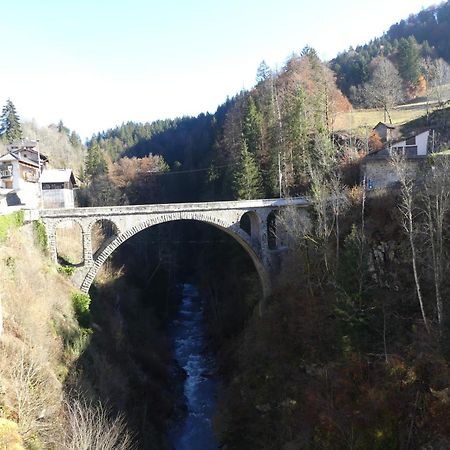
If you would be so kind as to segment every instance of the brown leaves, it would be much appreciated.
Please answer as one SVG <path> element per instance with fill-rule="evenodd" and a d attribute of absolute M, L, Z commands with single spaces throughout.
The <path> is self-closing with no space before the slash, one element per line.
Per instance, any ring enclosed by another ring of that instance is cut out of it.
<path fill-rule="evenodd" d="M 163 171 L 167 168 L 161 156 L 157 155 L 149 155 L 149 156 L 141 158 L 132 157 L 132 158 L 125 157 L 120 159 L 114 163 L 111 169 L 110 174 L 111 181 L 119 188 L 124 188 L 130 185 L 130 184 L 145 180 L 150 174 Z"/>

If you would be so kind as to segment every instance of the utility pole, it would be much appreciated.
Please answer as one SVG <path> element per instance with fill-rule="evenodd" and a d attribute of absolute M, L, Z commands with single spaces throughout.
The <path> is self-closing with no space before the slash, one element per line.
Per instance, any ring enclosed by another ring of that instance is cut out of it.
<path fill-rule="evenodd" d="M 282 198 L 282 179 L 281 162 L 281 153 L 279 150 L 278 155 L 278 166 L 279 184 L 279 198 Z"/>
<path fill-rule="evenodd" d="M 42 209 L 43 205 L 43 199 L 42 186 L 41 179 L 40 179 L 42 174 L 41 161 L 41 157 L 39 147 L 39 139 L 36 139 L 37 145 L 36 144 L 38 159 L 38 167 L 39 175 L 38 179 L 39 195 L 40 206 Z"/>

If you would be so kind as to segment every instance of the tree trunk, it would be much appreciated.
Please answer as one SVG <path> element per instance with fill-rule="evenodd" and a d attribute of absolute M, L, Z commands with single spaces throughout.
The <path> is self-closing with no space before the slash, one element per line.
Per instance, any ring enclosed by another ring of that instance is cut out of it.
<path fill-rule="evenodd" d="M 412 211 L 412 206 L 409 199 L 408 212 L 408 231 L 411 250 L 412 265 L 413 269 L 416 291 L 425 327 L 428 333 L 430 333 L 430 331 L 424 308 L 423 299 L 421 291 L 420 282 L 417 269 L 416 252 L 414 241 L 414 233 Z"/>

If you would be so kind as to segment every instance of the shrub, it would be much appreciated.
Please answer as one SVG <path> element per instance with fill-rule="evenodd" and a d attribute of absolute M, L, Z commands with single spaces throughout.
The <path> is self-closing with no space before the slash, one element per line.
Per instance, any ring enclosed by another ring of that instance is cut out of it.
<path fill-rule="evenodd" d="M 18 431 L 18 427 L 16 423 L 6 419 L 0 418 L 0 449 L 17 450 L 24 450 L 21 437 Z"/>
<path fill-rule="evenodd" d="M 8 231 L 12 229 L 16 229 L 23 225 L 24 221 L 24 211 L 17 211 L 7 215 L 0 216 L 0 242 L 4 241 L 8 235 Z"/>
<path fill-rule="evenodd" d="M 47 252 L 48 246 L 48 240 L 46 230 L 44 225 L 42 221 L 40 220 L 39 220 L 34 222 L 34 228 L 36 241 L 40 249 L 45 253 Z"/>
<path fill-rule="evenodd" d="M 90 319 L 90 306 L 91 300 L 89 295 L 81 292 L 73 292 L 72 295 L 72 303 L 75 314 L 76 317 L 81 326 L 86 327 L 89 325 Z"/>
<path fill-rule="evenodd" d="M 64 265 L 59 265 L 57 269 L 59 273 L 60 273 L 69 277 L 72 276 L 75 270 L 75 268 L 74 266 Z"/>
<path fill-rule="evenodd" d="M 121 415 L 115 417 L 111 415 L 110 411 L 100 403 L 89 403 L 83 400 L 77 399 L 66 404 L 67 414 L 67 421 L 68 427 L 65 436 L 65 441 L 61 447 L 65 450 L 130 450 L 135 448 L 133 435 L 127 429 L 126 423 L 123 416 Z"/>

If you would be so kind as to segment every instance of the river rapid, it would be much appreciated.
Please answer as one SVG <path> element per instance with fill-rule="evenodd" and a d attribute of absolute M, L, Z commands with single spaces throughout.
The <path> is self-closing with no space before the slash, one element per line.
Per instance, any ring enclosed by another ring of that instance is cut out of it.
<path fill-rule="evenodd" d="M 187 410 L 185 417 L 169 428 L 169 441 L 175 450 L 218 450 L 218 444 L 212 429 L 212 419 L 216 406 L 217 380 L 215 376 L 216 370 L 214 356 L 205 348 L 207 343 L 204 310 L 204 303 L 199 296 L 196 288 L 190 284 L 183 284 L 182 299 L 178 313 L 169 328 L 169 334 L 173 343 L 173 351 L 177 363 L 186 373 L 183 389 Z"/>

